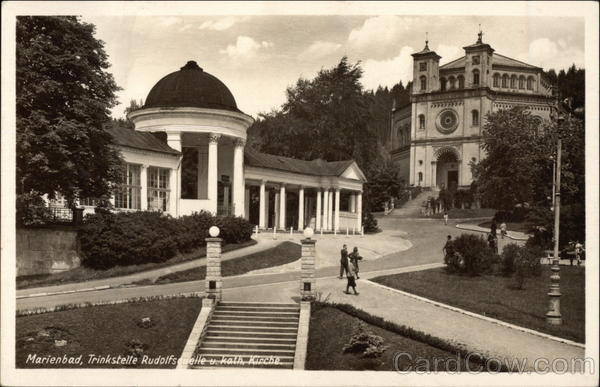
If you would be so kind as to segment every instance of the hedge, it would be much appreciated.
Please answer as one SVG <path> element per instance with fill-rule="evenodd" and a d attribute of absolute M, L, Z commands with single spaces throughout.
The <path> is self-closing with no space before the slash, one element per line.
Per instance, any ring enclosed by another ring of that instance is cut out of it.
<path fill-rule="evenodd" d="M 127 213 L 100 213 L 87 215 L 78 235 L 78 240 L 82 256 L 82 265 L 93 268 L 104 269 L 119 265 L 130 265 L 154 262 L 163 262 L 173 257 L 178 253 L 185 253 L 206 245 L 204 240 L 209 236 L 208 229 L 215 224 L 221 229 L 220 237 L 227 243 L 237 243 L 249 240 L 252 234 L 253 227 L 249 222 L 242 218 L 214 216 L 207 212 L 202 212 L 180 218 L 176 218 L 156 212 L 143 211 Z"/>

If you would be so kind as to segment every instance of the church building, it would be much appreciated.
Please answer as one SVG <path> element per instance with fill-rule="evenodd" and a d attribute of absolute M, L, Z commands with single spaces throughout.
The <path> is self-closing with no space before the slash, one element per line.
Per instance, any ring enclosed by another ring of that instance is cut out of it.
<path fill-rule="evenodd" d="M 240 111 L 230 90 L 219 79 L 204 71 L 195 61 L 190 61 L 179 70 L 163 77 L 150 91 L 142 108 L 129 113 L 128 118 L 133 122 L 135 129 L 112 127 L 108 129 L 125 162 L 125 177 L 110 200 L 117 211 L 159 211 L 175 216 L 187 215 L 204 210 L 216 214 L 242 216 L 262 229 L 301 230 L 309 226 L 318 231 L 361 230 L 362 192 L 365 176 L 354 160 L 330 162 L 320 159 L 307 161 L 261 153 L 246 147 L 247 128 L 254 122 L 252 117 Z M 82 199 L 79 204 L 88 212 L 93 212 L 95 201 Z"/>
<path fill-rule="evenodd" d="M 441 57 L 429 48 L 427 40 L 423 50 L 413 54 L 413 80 L 410 104 L 399 107 L 394 106 L 391 115 L 391 131 L 387 146 L 405 182 L 412 186 L 428 187 L 434 189 L 445 187 L 467 187 L 472 183 L 471 162 L 477 162 L 486 155 L 481 148 L 483 124 L 488 113 L 519 106 L 526 107 L 538 120 L 550 120 L 556 112 L 556 103 L 550 83 L 541 68 L 499 54 L 488 44 L 483 42 L 481 31 L 475 43 L 464 47 L 465 55 L 446 64 L 439 66 Z"/>

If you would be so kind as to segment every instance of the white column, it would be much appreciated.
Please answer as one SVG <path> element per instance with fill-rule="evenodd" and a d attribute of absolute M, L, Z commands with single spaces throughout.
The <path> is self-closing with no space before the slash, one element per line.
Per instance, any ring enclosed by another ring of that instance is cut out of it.
<path fill-rule="evenodd" d="M 140 197 L 141 203 L 141 210 L 143 211 L 148 210 L 148 165 L 142 165 L 140 169 L 141 176 L 140 174 L 141 193 Z"/>
<path fill-rule="evenodd" d="M 436 172 L 437 174 L 436 165 L 436 161 L 432 161 L 431 166 L 432 164 L 431 177 L 431 187 L 434 188 L 436 187 Z"/>
<path fill-rule="evenodd" d="M 243 164 L 245 140 L 240 138 L 235 138 L 233 168 L 233 197 L 234 215 L 243 217 L 245 212 L 245 206 L 244 202 L 245 197 L 244 176 L 244 171 Z"/>
<path fill-rule="evenodd" d="M 266 183 L 263 179 L 260 184 L 259 205 L 259 228 L 262 229 L 266 228 L 265 223 L 266 214 L 265 207 L 266 209 L 265 187 Z"/>
<path fill-rule="evenodd" d="M 299 191 L 299 195 L 298 212 L 299 210 L 298 217 L 298 230 L 301 231 L 304 229 L 304 187 L 300 186 Z"/>
<path fill-rule="evenodd" d="M 170 170 L 170 188 L 169 213 L 173 216 L 178 216 L 179 213 L 178 208 L 181 189 L 180 190 L 181 174 L 182 164 L 180 161 L 178 168 Z M 182 151 L 182 147 L 181 132 L 167 132 L 167 144 L 172 148 L 180 152 Z"/>
<path fill-rule="evenodd" d="M 324 230 L 328 230 L 328 226 L 329 220 L 328 221 L 329 209 L 328 210 L 329 202 L 329 192 L 326 188 L 323 192 L 323 212 L 322 227 Z"/>
<path fill-rule="evenodd" d="M 350 203 L 349 207 L 350 209 L 351 214 L 356 212 L 356 195 L 353 191 L 349 197 Z"/>
<path fill-rule="evenodd" d="M 333 230 L 333 225 L 334 221 L 333 217 L 334 213 L 333 208 L 333 200 L 334 196 L 333 192 L 329 192 L 328 199 L 328 230 Z"/>
<path fill-rule="evenodd" d="M 339 215 L 340 207 L 340 189 L 336 187 L 335 192 L 335 204 L 334 225 L 334 229 L 339 232 L 340 213 Z"/>
<path fill-rule="evenodd" d="M 210 202 L 210 211 L 215 214 L 217 213 L 218 199 L 218 145 L 220 134 L 211 133 L 209 136 L 208 157 L 208 189 L 207 191 L 208 195 L 208 199 Z"/>
<path fill-rule="evenodd" d="M 279 211 L 280 220 L 279 223 L 279 228 L 284 229 L 286 228 L 286 197 L 285 184 L 282 183 L 280 187 L 279 204 L 280 204 Z"/>
<path fill-rule="evenodd" d="M 322 215 L 321 217 L 322 207 L 321 201 L 322 197 L 322 193 L 320 187 L 316 192 L 316 222 L 315 229 L 320 231 L 322 227 L 321 223 Z"/>
<path fill-rule="evenodd" d="M 357 211 L 356 209 L 357 219 L 357 228 L 358 232 L 360 232 L 362 225 L 362 192 L 358 192 L 357 194 L 356 203 Z"/>

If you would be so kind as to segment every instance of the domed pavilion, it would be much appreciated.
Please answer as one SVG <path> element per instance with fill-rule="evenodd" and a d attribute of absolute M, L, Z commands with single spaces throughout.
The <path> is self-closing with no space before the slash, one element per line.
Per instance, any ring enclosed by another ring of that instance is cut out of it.
<path fill-rule="evenodd" d="M 135 210 L 148 210 L 161 211 L 177 217 L 204 210 L 217 214 L 242 216 L 263 229 L 271 228 L 301 230 L 308 226 L 324 231 L 361 229 L 363 173 L 353 160 L 330 162 L 318 159 L 309 161 L 260 153 L 245 147 L 248 129 L 255 120 L 239 109 L 231 92 L 218 78 L 206 72 L 195 61 L 189 61 L 185 66 L 159 80 L 151 89 L 142 108 L 129 113 L 128 117 L 134 124 L 135 130 L 118 127 L 108 128 L 126 163 L 125 176 L 113 198 L 115 208 L 126 211 Z"/>

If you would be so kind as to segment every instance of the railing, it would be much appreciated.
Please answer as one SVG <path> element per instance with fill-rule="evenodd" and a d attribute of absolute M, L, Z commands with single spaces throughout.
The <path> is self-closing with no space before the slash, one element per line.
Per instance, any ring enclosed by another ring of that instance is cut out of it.
<path fill-rule="evenodd" d="M 58 207 L 48 207 L 49 209 L 50 219 L 47 220 L 52 223 L 71 223 L 73 220 L 73 212 L 70 208 Z"/>

